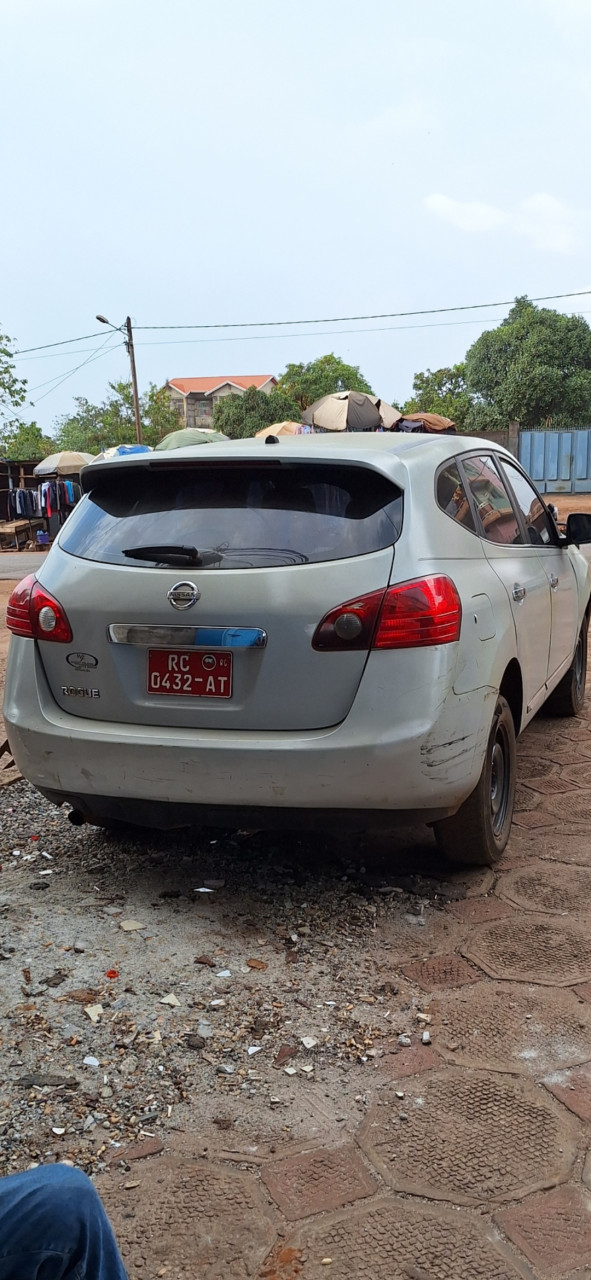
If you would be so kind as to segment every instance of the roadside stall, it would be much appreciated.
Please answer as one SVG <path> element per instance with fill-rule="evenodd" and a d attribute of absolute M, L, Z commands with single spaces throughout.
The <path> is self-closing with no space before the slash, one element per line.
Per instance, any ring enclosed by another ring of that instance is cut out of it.
<path fill-rule="evenodd" d="M 80 470 L 92 461 L 92 455 L 75 451 L 62 451 L 48 457 L 34 467 L 34 474 L 37 480 L 37 509 L 44 523 L 44 531 L 35 533 L 38 545 L 49 545 L 82 495 L 79 480 Z"/>
<path fill-rule="evenodd" d="M 0 459 L 0 552 L 18 550 L 29 544 L 34 543 L 37 530 L 43 529 L 43 520 L 37 511 L 36 496 L 38 483 L 34 475 L 35 461 L 16 461 Z"/>

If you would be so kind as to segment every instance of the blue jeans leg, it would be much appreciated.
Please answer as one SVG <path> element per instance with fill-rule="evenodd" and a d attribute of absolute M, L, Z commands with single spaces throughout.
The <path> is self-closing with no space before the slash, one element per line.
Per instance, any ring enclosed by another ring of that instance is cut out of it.
<path fill-rule="evenodd" d="M 0 1280 L 128 1280 L 108 1218 L 93 1184 L 82 1172 L 65 1165 L 55 1164 L 0 1179 Z"/>

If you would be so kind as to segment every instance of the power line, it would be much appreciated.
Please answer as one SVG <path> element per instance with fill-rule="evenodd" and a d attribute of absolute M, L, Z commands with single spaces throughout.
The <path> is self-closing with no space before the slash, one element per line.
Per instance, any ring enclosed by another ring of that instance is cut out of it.
<path fill-rule="evenodd" d="M 285 339 L 294 340 L 301 338 L 312 338 L 320 336 L 338 337 L 342 335 L 360 334 L 369 334 L 377 332 L 402 331 L 473 324 L 494 323 L 500 322 L 504 317 L 498 316 L 486 319 L 476 318 L 457 321 L 435 322 L 431 324 L 380 326 L 365 328 L 345 329 L 328 331 L 316 330 L 312 331 L 286 334 L 268 334 L 244 335 L 229 337 L 179 339 L 153 342 L 137 342 L 138 347 L 149 347 L 165 345 L 191 345 L 212 343 L 276 341 Z"/>
<path fill-rule="evenodd" d="M 481 317 L 456 321 L 435 322 L 434 324 L 382 326 L 363 328 L 345 329 L 334 331 L 315 330 L 294 334 L 266 334 L 231 337 L 176 339 L 157 341 L 137 342 L 137 346 L 155 347 L 165 345 L 179 346 L 189 344 L 258 341 L 271 341 L 283 338 L 299 338 L 323 336 L 333 336 L 404 330 L 431 328 L 483 323 Z M 62 358 L 66 353 L 54 352 L 49 355 L 39 355 L 31 356 L 21 363 L 40 360 Z M 87 351 L 94 351 L 98 348 L 83 348 L 66 354 L 83 354 Z M 496 323 L 502 321 L 503 315 L 488 318 L 487 323 Z M 590 314 L 583 311 L 581 314 Z"/>
<path fill-rule="evenodd" d="M 199 330 L 295 326 L 303 324 L 337 323 L 379 319 L 389 319 L 448 313 L 513 305 L 516 298 L 507 300 L 477 304 L 466 304 L 457 306 L 415 310 L 390 313 L 376 313 L 364 315 L 351 315 L 336 317 L 325 317 L 296 320 L 179 325 L 135 325 L 135 330 Z M 574 292 L 540 296 L 527 300 L 531 302 L 546 301 L 590 295 L 591 289 Z"/>
<path fill-rule="evenodd" d="M 476 304 L 465 304 L 456 306 L 414 310 L 391 313 L 377 313 L 308 319 L 253 322 L 233 322 L 181 325 L 134 325 L 135 330 L 149 331 L 196 330 L 260 328 L 267 328 L 326 323 L 333 324 L 380 319 L 397 319 L 428 315 L 436 315 L 464 311 L 489 309 L 514 305 L 515 299 Z M 100 332 L 87 335 L 80 335 L 74 338 L 23 349 L 16 350 L 13 355 L 22 355 L 68 345 L 102 336 Z M 527 300 L 531 302 L 552 301 L 591 295 L 591 288 L 572 292 L 537 296 Z"/>
<path fill-rule="evenodd" d="M 35 347 L 24 349 L 19 349 L 12 353 L 14 355 L 19 355 L 37 351 L 46 350 L 53 347 L 68 345 L 80 341 L 88 340 L 92 338 L 102 336 L 102 331 L 87 335 L 79 335 L 78 337 L 57 342 L 45 344 Z"/>
<path fill-rule="evenodd" d="M 114 343 L 104 351 L 106 344 L 111 339 L 112 335 L 110 333 L 99 349 L 63 376 L 49 380 L 47 381 L 54 384 L 33 402 L 36 405 L 54 391 L 83 367 L 108 354 L 119 344 Z M 47 383 L 39 384 L 39 388 L 46 385 Z M 33 392 L 36 388 L 31 389 Z"/>

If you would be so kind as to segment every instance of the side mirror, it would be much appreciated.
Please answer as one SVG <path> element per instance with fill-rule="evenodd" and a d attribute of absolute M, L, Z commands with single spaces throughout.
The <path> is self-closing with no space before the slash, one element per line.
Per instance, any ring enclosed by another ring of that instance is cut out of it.
<path fill-rule="evenodd" d="M 591 513 L 576 512 L 568 515 L 566 526 L 566 537 L 569 544 L 581 545 L 591 543 Z"/>

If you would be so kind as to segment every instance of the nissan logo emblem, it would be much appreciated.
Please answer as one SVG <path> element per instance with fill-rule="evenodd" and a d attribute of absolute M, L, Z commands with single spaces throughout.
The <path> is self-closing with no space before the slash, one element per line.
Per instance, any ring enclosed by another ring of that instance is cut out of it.
<path fill-rule="evenodd" d="M 189 581 L 182 581 L 173 585 L 167 593 L 167 597 L 172 607 L 178 610 L 186 610 L 192 607 L 199 599 L 201 593 L 195 584 Z"/>

